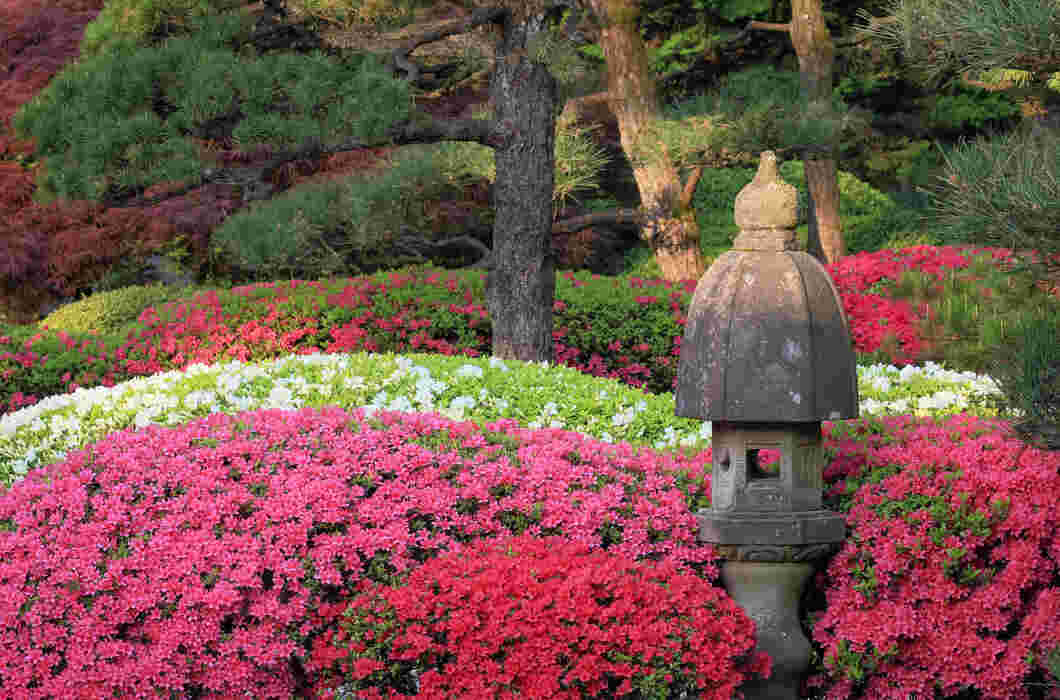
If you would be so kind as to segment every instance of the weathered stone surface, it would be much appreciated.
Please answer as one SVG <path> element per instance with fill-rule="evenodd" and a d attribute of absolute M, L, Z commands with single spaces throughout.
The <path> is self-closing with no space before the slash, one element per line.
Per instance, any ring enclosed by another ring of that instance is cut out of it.
<path fill-rule="evenodd" d="M 718 258 L 700 281 L 690 304 L 683 343 L 676 396 L 676 415 L 707 420 L 801 422 L 857 417 L 856 365 L 847 323 L 834 285 L 816 258 L 799 251 L 763 252 L 728 251 Z"/>
<path fill-rule="evenodd" d="M 797 225 L 797 189 L 779 178 L 776 155 L 768 151 L 762 155 L 757 173 L 751 183 L 744 187 L 736 197 L 734 209 L 735 222 L 742 232 L 760 230 L 775 230 L 792 229 Z"/>

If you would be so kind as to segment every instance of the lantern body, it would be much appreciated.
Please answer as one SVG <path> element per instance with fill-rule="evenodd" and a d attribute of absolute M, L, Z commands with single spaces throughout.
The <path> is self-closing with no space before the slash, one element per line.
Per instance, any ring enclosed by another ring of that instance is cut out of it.
<path fill-rule="evenodd" d="M 823 454 L 820 421 L 857 417 L 857 365 L 840 297 L 825 268 L 815 258 L 796 249 L 795 220 L 796 190 L 778 177 L 775 155 L 765 152 L 754 180 L 736 197 L 735 220 L 742 227 L 732 250 L 721 255 L 700 279 L 689 307 L 678 372 L 676 415 L 712 421 L 712 507 L 698 514 L 701 540 L 717 544 L 726 558 L 762 561 L 801 561 L 818 555 L 845 539 L 843 517 L 822 507 Z M 763 450 L 781 453 L 774 469 L 765 468 Z"/>

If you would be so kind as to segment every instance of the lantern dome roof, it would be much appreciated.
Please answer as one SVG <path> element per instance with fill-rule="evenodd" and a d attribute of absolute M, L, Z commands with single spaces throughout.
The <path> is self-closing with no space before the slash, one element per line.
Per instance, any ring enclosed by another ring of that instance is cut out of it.
<path fill-rule="evenodd" d="M 755 179 L 738 195 L 736 213 L 744 226 L 732 249 L 717 258 L 698 283 L 689 307 L 681 351 L 676 394 L 676 415 L 706 420 L 740 422 L 808 422 L 852 418 L 858 415 L 856 359 L 840 297 L 824 266 L 813 256 L 794 249 L 794 197 L 777 174 L 775 155 L 765 152 Z M 757 202 L 763 207 L 754 215 Z"/>
<path fill-rule="evenodd" d="M 804 422 L 857 417 L 857 378 L 855 357 L 846 320 L 835 287 L 818 260 L 800 251 L 761 252 L 729 251 L 718 258 L 699 282 L 690 305 L 681 351 L 676 398 L 677 416 L 733 422 Z"/>

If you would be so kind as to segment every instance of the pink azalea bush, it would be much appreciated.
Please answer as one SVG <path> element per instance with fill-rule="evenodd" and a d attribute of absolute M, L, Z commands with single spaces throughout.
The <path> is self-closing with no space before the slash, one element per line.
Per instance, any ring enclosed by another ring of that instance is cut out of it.
<path fill-rule="evenodd" d="M 928 697 L 955 697 L 963 691 L 977 691 L 982 698 L 1028 698 L 1028 680 L 1038 675 L 1060 684 L 1048 671 L 1048 659 L 1060 653 L 1060 507 L 1060 453 L 1037 450 L 1005 435 L 1003 424 L 959 415 L 940 422 L 907 416 L 833 424 L 827 430 L 830 464 L 824 476 L 831 496 L 847 515 L 848 537 L 842 549 L 817 580 L 828 602 L 814 629 L 814 639 L 823 649 L 823 672 L 812 682 L 828 699 Z"/>
<path fill-rule="evenodd" d="M 754 655 L 754 623 L 721 589 L 666 562 L 655 564 L 557 537 L 521 536 L 499 540 L 482 540 L 432 560 L 415 570 L 401 587 L 372 584 L 345 608 L 340 626 L 314 645 L 314 667 L 339 670 L 325 682 L 332 688 L 352 683 L 361 698 L 405 697 L 399 688 L 410 688 L 423 700 L 492 700 L 498 697 L 518 697 L 530 700 L 596 698 L 606 691 L 609 697 L 634 697 L 635 692 L 666 695 L 673 688 L 695 689 L 701 700 L 728 700 L 751 672 L 768 673 L 770 663 L 764 654 Z M 397 664 L 401 670 L 398 678 L 392 670 Z"/>
<path fill-rule="evenodd" d="M 28 475 L 0 497 L 0 696 L 18 698 L 157 697 L 157 693 L 198 691 L 205 697 L 289 698 L 313 687 L 305 667 L 312 639 L 338 624 L 326 606 L 348 600 L 368 581 L 391 583 L 439 554 L 475 540 L 514 534 L 555 537 L 636 560 L 646 559 L 712 580 L 717 574 L 713 549 L 696 544 L 694 510 L 706 502 L 709 454 L 690 457 L 606 444 L 564 430 L 524 430 L 505 420 L 482 428 L 428 414 L 377 413 L 371 418 L 333 408 L 247 412 L 234 417 L 218 414 L 178 427 L 119 432 Z"/>
<path fill-rule="evenodd" d="M 416 271 L 363 278 L 310 282 L 298 280 L 242 286 L 222 294 L 210 292 L 143 312 L 140 331 L 126 337 L 76 338 L 46 330 L 16 338 L 10 328 L 0 341 L 0 413 L 35 404 L 39 397 L 184 367 L 197 362 L 210 364 L 231 359 L 250 361 L 297 353 L 373 351 L 382 352 L 431 352 L 477 356 L 490 352 L 490 320 L 481 294 L 482 275 Z M 559 276 L 553 313 L 555 361 L 594 376 L 609 377 L 656 392 L 673 390 L 686 310 L 695 286 L 694 280 L 675 285 L 664 280 L 613 279 L 567 273 Z M 836 284 L 850 324 L 855 349 L 863 359 L 884 360 L 900 365 L 915 361 L 920 345 L 917 328 L 925 312 L 870 290 L 883 279 L 897 280 L 906 268 L 940 276 L 946 270 L 966 268 L 976 256 L 986 254 L 1003 261 L 1011 251 L 981 248 L 920 246 L 899 251 L 883 251 L 844 257 L 827 268 Z"/>

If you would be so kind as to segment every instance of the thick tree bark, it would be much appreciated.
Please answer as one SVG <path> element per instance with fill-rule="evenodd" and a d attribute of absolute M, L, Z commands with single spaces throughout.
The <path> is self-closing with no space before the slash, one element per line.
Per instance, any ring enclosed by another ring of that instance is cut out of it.
<path fill-rule="evenodd" d="M 799 60 L 801 85 L 807 108 L 824 117 L 829 116 L 833 83 L 834 47 L 823 15 L 822 0 L 792 0 L 792 18 L 789 24 L 750 22 L 747 28 L 788 32 Z M 821 157 L 806 153 L 804 161 L 810 204 L 807 251 L 825 263 L 833 262 L 846 253 L 839 211 L 839 198 L 837 165 L 834 157 Z"/>
<path fill-rule="evenodd" d="M 641 229 L 641 237 L 651 246 L 664 277 L 671 281 L 700 278 L 706 267 L 700 246 L 698 226 L 685 198 L 677 171 L 660 144 L 652 141 L 649 126 L 660 114 L 655 79 L 651 72 L 645 47 L 636 26 L 636 9 L 632 0 L 590 0 L 591 7 L 602 25 L 600 41 L 607 65 L 608 91 L 619 127 L 622 146 L 630 160 L 648 223 Z M 647 152 L 649 157 L 639 157 Z"/>
<path fill-rule="evenodd" d="M 495 109 L 494 122 L 504 126 L 510 138 L 495 148 L 496 178 L 494 186 L 495 216 L 492 259 L 487 279 L 486 296 L 492 323 L 492 352 L 496 357 L 528 361 L 552 361 L 552 317 L 555 286 L 555 269 L 551 254 L 552 201 L 555 168 L 554 145 L 556 118 L 558 114 L 558 90 L 555 80 L 543 65 L 530 61 L 525 55 L 525 25 L 515 26 L 506 21 L 490 92 Z"/>

